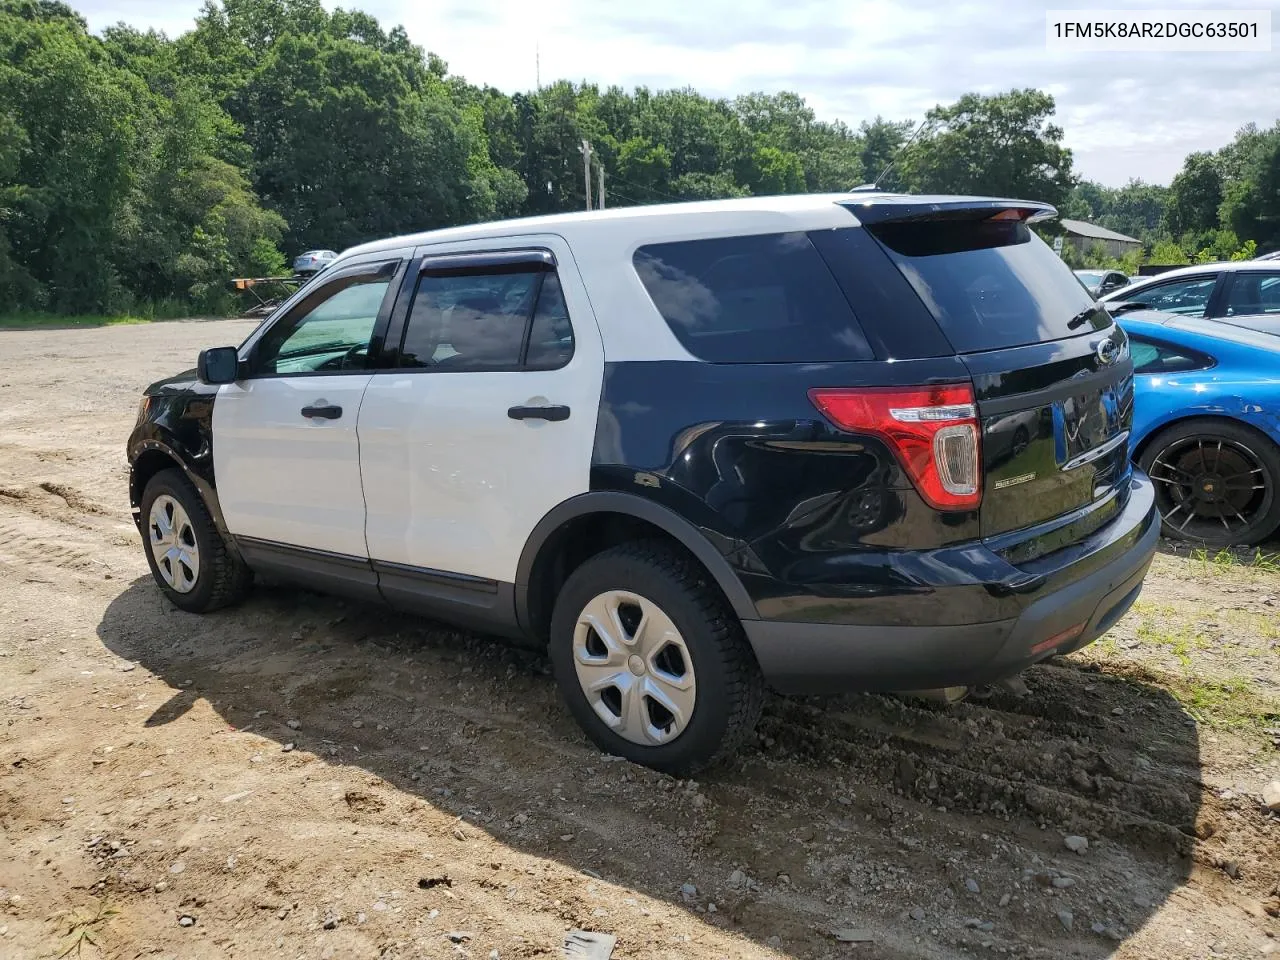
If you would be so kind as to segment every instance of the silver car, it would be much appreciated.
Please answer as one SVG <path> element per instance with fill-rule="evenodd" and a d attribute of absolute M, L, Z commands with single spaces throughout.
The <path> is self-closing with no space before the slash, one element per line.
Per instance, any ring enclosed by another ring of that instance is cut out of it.
<path fill-rule="evenodd" d="M 1079 269 L 1074 271 L 1075 275 L 1085 287 L 1094 297 L 1100 297 L 1126 286 L 1130 282 L 1130 278 L 1118 271 L 1101 269 Z"/>
<path fill-rule="evenodd" d="M 311 250 L 302 254 L 293 261 L 293 269 L 295 274 L 310 275 L 318 273 L 334 261 L 338 255 L 334 250 Z"/>

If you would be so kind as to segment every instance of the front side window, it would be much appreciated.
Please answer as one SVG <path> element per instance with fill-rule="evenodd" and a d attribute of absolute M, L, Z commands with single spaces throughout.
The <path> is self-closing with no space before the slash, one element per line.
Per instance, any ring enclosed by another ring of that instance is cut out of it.
<path fill-rule="evenodd" d="M 369 347 L 378 315 L 390 285 L 391 271 L 383 270 L 377 274 L 343 277 L 321 288 L 296 307 L 291 313 L 266 331 L 253 351 L 252 372 L 261 375 L 278 375 L 359 370 L 366 368 Z"/>
<path fill-rule="evenodd" d="M 634 255 L 633 264 L 649 296 L 680 343 L 695 356 L 705 361 L 722 363 L 823 362 L 871 359 L 873 354 L 849 304 L 822 257 L 804 232 L 672 242 L 642 246 Z"/>
<path fill-rule="evenodd" d="M 410 312 L 400 360 L 400 366 L 455 371 L 554 369 L 566 365 L 573 353 L 572 330 L 557 274 L 543 265 L 523 263 L 492 267 L 424 272 L 419 280 Z"/>
<path fill-rule="evenodd" d="M 1124 301 L 1141 303 L 1152 309 L 1192 317 L 1203 317 L 1216 283 L 1216 276 L 1183 279 L 1147 288 L 1124 297 Z"/>

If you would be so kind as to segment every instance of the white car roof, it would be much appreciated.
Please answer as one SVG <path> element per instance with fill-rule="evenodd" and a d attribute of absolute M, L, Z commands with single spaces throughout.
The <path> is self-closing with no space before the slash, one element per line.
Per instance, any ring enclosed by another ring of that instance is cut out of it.
<path fill-rule="evenodd" d="M 1277 263 L 1266 261 L 1247 260 L 1243 261 L 1231 261 L 1184 266 L 1148 277 L 1143 277 L 1128 286 L 1099 298 L 1104 301 L 1123 300 L 1123 295 L 1148 286 L 1157 281 L 1162 282 L 1174 279 L 1227 272 L 1276 272 Z"/>
<path fill-rule="evenodd" d="M 344 251 L 343 258 L 411 246 L 450 243 L 459 241 L 541 234 L 556 234 L 570 242 L 627 237 L 677 239 L 680 235 L 699 236 L 785 232 L 859 225 L 853 210 L 837 204 L 858 202 L 859 194 L 835 193 L 756 197 L 625 207 L 486 222 L 440 229 L 370 242 Z"/>

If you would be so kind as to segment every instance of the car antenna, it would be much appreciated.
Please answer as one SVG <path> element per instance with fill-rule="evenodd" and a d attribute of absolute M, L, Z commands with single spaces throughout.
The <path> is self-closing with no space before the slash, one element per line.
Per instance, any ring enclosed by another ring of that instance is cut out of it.
<path fill-rule="evenodd" d="M 889 163 L 881 172 L 872 183 L 863 184 L 854 188 L 849 192 L 871 192 L 878 191 L 880 183 L 897 163 L 903 154 L 916 139 L 926 128 L 936 124 L 936 118 L 925 118 L 903 145 L 897 151 Z"/>

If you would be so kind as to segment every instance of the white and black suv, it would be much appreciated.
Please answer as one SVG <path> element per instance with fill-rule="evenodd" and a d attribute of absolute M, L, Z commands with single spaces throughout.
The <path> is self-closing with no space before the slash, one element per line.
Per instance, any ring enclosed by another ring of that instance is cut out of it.
<path fill-rule="evenodd" d="M 1137 598 L 1160 527 L 1149 480 L 1126 459 L 1134 389 L 1126 337 L 1027 224 L 1055 213 L 1043 204 L 970 198 L 853 194 L 689 203 L 471 225 L 352 248 L 263 322 L 242 345 L 202 351 L 197 369 L 149 387 L 129 444 L 132 505 L 156 582 L 177 607 L 204 612 L 242 598 L 255 571 L 545 646 L 572 714 L 601 748 L 662 770 L 687 773 L 727 753 L 752 731 L 767 683 L 783 692 L 910 690 L 991 683 L 1098 638 Z"/>

